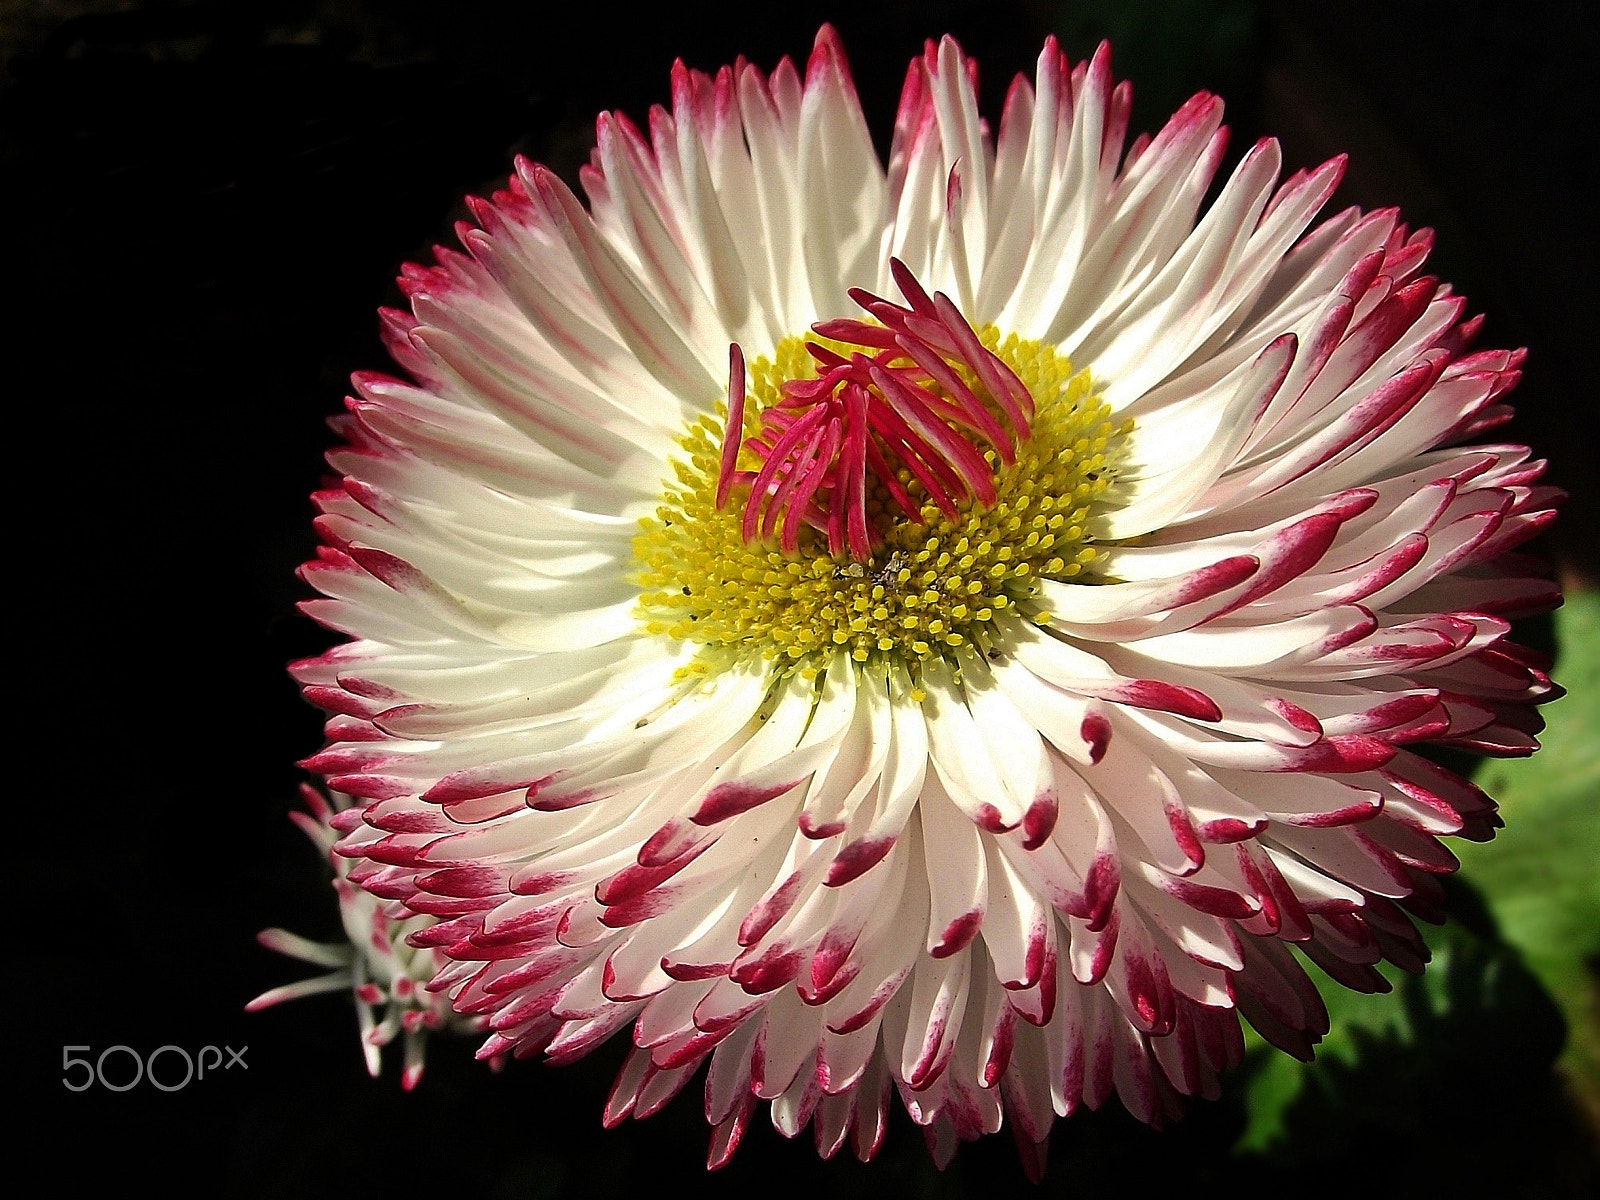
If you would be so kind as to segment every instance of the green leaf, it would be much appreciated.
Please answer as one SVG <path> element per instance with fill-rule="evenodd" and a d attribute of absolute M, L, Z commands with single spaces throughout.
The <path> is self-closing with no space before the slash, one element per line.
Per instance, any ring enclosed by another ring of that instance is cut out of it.
<path fill-rule="evenodd" d="M 1569 1042 L 1560 1062 L 1593 1113 L 1600 1114 L 1600 887 L 1600 593 L 1576 593 L 1553 615 L 1558 657 L 1554 675 L 1570 694 L 1543 709 L 1549 726 L 1541 738 L 1544 748 L 1529 759 L 1491 761 L 1477 773 L 1477 783 L 1500 802 L 1505 827 L 1493 843 L 1456 846 L 1465 877 L 1477 885 L 1504 940 L 1519 950 L 1529 967 L 1552 993 L 1569 1023 Z"/>
<path fill-rule="evenodd" d="M 1478 935 L 1463 920 L 1424 930 L 1434 957 L 1423 976 L 1410 976 L 1386 964 L 1382 970 L 1394 993 L 1367 995 L 1351 992 L 1317 974 L 1332 1024 L 1312 1063 L 1302 1063 L 1256 1040 L 1244 1073 L 1248 1120 L 1235 1150 L 1298 1160 L 1335 1156 L 1354 1138 L 1386 1137 L 1402 1144 L 1436 1135 L 1446 1112 L 1469 1096 L 1479 1116 L 1520 1094 L 1541 1095 L 1540 1105 L 1549 1104 L 1549 1069 L 1561 1046 L 1565 1026 L 1553 1000 L 1511 946 Z M 1469 885 L 1457 882 L 1452 888 L 1452 908 L 1465 909 L 1475 903 Z"/>
<path fill-rule="evenodd" d="M 1353 994 L 1314 971 L 1329 1009 L 1332 1026 L 1313 1063 L 1303 1064 L 1253 1038 L 1241 1084 L 1248 1116 L 1235 1151 L 1303 1164 L 1333 1158 L 1352 1138 L 1441 1136 L 1449 1130 L 1440 1115 L 1465 1102 L 1462 1118 L 1484 1126 L 1493 1112 L 1542 1140 L 1575 1119 L 1548 1074 L 1556 1057 L 1590 1110 L 1600 1113 L 1600 998 L 1596 967 L 1600 958 L 1600 686 L 1600 597 L 1579 593 L 1554 615 L 1553 628 L 1559 652 L 1555 675 L 1571 694 L 1547 707 L 1543 750 L 1528 760 L 1493 760 L 1477 771 L 1481 786 L 1500 801 L 1506 827 L 1491 844 L 1451 843 L 1463 862 L 1462 875 L 1447 881 L 1448 925 L 1423 931 L 1435 959 L 1421 978 L 1382 968 L 1398 995 Z"/>

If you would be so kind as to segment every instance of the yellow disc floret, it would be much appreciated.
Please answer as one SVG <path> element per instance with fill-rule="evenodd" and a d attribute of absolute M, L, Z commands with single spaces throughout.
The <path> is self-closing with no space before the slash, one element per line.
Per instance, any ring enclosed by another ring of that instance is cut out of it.
<path fill-rule="evenodd" d="M 654 515 L 645 519 L 635 545 L 640 616 L 649 632 L 702 644 L 694 669 L 700 672 L 757 655 L 810 676 L 841 651 L 858 663 L 890 655 L 910 666 L 965 646 L 990 647 L 997 617 L 1010 611 L 1040 622 L 1048 618 L 1036 601 L 1038 579 L 1072 580 L 1091 575 L 1104 553 L 1092 545 L 1090 522 L 1116 477 L 1119 449 L 1130 425 L 1114 423 L 1108 406 L 1093 393 L 1088 372 L 1078 372 L 1050 347 L 985 328 L 979 337 L 1021 380 L 1036 404 L 1030 433 L 1008 466 L 986 447 L 997 498 L 989 507 L 963 500 L 953 521 L 934 504 L 904 467 L 896 477 L 920 506 L 921 523 L 908 520 L 879 487 L 869 488 L 867 513 L 879 539 L 869 562 L 829 554 L 826 537 L 810 528 L 802 532 L 798 555 L 786 556 L 775 545 L 743 540 L 739 506 L 715 507 L 724 412 L 698 420 L 681 441 L 685 451 Z M 777 402 L 783 381 L 816 375 L 802 339 L 789 336 L 770 358 L 752 362 L 743 434 L 752 435 L 764 409 Z"/>

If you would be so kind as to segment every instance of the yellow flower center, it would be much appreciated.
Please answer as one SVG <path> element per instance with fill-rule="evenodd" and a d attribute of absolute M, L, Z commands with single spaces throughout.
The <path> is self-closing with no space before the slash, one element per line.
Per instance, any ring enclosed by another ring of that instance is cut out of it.
<path fill-rule="evenodd" d="M 1088 532 L 1091 517 L 1115 480 L 1121 444 L 1132 423 L 1114 424 L 1108 405 L 1093 393 L 1090 377 L 1048 346 L 989 328 L 979 331 L 980 341 L 1021 379 L 1035 405 L 1031 428 L 1009 465 L 987 446 L 981 451 L 992 473 L 994 504 L 962 498 L 952 519 L 903 465 L 895 475 L 920 509 L 920 522 L 909 519 L 880 483 L 868 482 L 866 512 L 877 537 L 869 561 L 830 552 L 825 532 L 802 527 L 796 554 L 784 554 L 774 539 L 746 541 L 740 506 L 716 505 L 726 406 L 696 422 L 681 440 L 686 457 L 676 462 L 661 503 L 635 540 L 640 617 L 650 633 L 698 643 L 703 647 L 690 670 L 698 674 L 759 656 L 811 678 L 841 651 L 860 664 L 886 655 L 916 670 L 921 661 L 971 645 L 985 652 L 994 641 L 996 619 L 1009 611 L 1039 622 L 1049 619 L 1036 600 L 1038 579 L 1083 580 L 1103 557 Z M 742 434 L 753 437 L 764 412 L 779 402 L 784 382 L 817 377 L 805 340 L 832 347 L 827 338 L 784 338 L 772 357 L 753 361 Z"/>

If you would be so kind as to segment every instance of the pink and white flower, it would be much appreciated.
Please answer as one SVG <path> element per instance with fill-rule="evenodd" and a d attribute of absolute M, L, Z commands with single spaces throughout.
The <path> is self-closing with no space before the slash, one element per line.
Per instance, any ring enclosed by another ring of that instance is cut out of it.
<path fill-rule="evenodd" d="M 369 1074 L 376 1078 L 381 1072 L 381 1049 L 403 1034 L 404 1051 L 401 1084 L 409 1092 L 422 1080 L 427 1034 L 433 1031 L 482 1032 L 482 1020 L 456 1015 L 443 997 L 425 986 L 445 963 L 434 949 L 412 947 L 407 938 L 435 923 L 432 918 L 405 913 L 387 914 L 385 904 L 349 881 L 350 861 L 333 853 L 341 832 L 360 822 L 360 808 L 346 805 L 336 811 L 314 787 L 302 786 L 301 794 L 309 813 L 291 812 L 291 818 L 329 861 L 346 941 L 335 943 L 316 942 L 277 927 L 261 931 L 257 940 L 268 949 L 325 969 L 326 973 L 270 989 L 247 1003 L 246 1011 L 256 1012 L 290 1000 L 331 992 L 349 993 L 356 1006 L 363 1058 Z"/>
<path fill-rule="evenodd" d="M 353 640 L 293 668 L 309 699 L 330 712 L 327 747 L 304 764 L 358 805 L 340 825 L 348 876 L 394 920 L 437 919 L 408 939 L 445 962 L 427 989 L 492 1029 L 479 1054 L 572 1060 L 627 1027 L 634 1045 L 604 1114 L 607 1123 L 654 1112 L 704 1067 L 712 1166 L 727 1161 L 761 1100 L 779 1131 L 872 1155 L 896 1091 L 938 1156 L 1008 1121 L 1033 1171 L 1055 1117 L 1111 1099 L 1156 1122 L 1241 1056 L 1241 1015 L 1276 1045 L 1308 1057 L 1328 1020 L 1302 959 L 1358 990 L 1383 989 L 1379 959 L 1419 970 L 1427 954 L 1408 917 L 1436 911 L 1447 835 L 1487 839 L 1498 822 L 1487 796 L 1408 747 L 1424 742 L 1494 754 L 1529 754 L 1551 684 L 1537 655 L 1507 641 L 1507 617 L 1554 606 L 1556 588 L 1512 551 L 1550 521 L 1557 497 L 1524 447 L 1479 441 L 1504 419 L 1523 353 L 1470 348 L 1481 321 L 1423 268 L 1432 240 L 1388 210 L 1315 219 L 1340 180 L 1341 160 L 1283 178 L 1276 142 L 1251 146 L 1203 213 L 1227 140 L 1218 98 L 1196 95 L 1155 136 L 1126 139 L 1131 89 L 1112 80 L 1107 49 L 1076 65 L 1047 42 L 1033 83 L 1017 78 L 994 130 L 978 115 L 974 63 L 948 38 L 910 65 L 886 169 L 874 153 L 837 36 L 824 28 L 806 68 L 673 70 L 671 108 L 652 110 L 647 130 L 605 113 L 580 200 L 546 168 L 525 161 L 431 266 L 404 269 L 411 311 L 382 314 L 403 378 L 358 374 L 322 509 L 307 612 Z"/>

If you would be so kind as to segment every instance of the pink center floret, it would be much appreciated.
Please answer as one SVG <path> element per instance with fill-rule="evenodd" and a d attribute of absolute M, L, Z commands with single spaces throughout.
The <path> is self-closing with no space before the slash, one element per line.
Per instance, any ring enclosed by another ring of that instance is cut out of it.
<path fill-rule="evenodd" d="M 762 413 L 759 430 L 740 445 L 745 406 L 745 361 L 739 345 L 730 346 L 729 405 L 716 496 L 718 510 L 726 506 L 736 486 L 747 490 L 741 532 L 747 543 L 775 537 L 785 554 L 796 554 L 802 523 L 827 534 L 830 553 L 868 560 L 879 536 L 867 516 L 868 471 L 910 522 L 921 522 L 921 509 L 898 477 L 901 466 L 922 486 L 930 501 L 953 520 L 965 498 L 988 506 L 996 501 L 992 470 L 977 443 L 988 444 L 1005 464 L 1014 463 L 1016 446 L 1029 437 L 1034 402 L 1023 382 L 981 340 L 953 303 L 941 292 L 930 298 L 902 262 L 893 259 L 890 268 L 909 308 L 853 288 L 850 297 L 881 324 L 845 318 L 817 322 L 812 328 L 817 335 L 855 348 L 846 356 L 811 341 L 805 344 L 820 370 L 816 378 L 787 380 L 780 387 L 781 398 Z M 740 448 L 761 464 L 756 470 L 737 469 Z M 965 381 L 970 377 L 989 395 L 992 407 Z"/>

